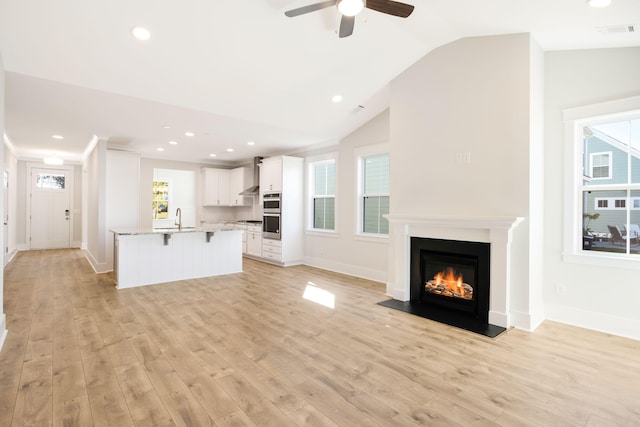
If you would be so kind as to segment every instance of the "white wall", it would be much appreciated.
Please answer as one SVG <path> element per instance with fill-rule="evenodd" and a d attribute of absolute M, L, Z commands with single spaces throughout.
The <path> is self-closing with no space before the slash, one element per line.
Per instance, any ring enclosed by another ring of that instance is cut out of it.
<path fill-rule="evenodd" d="M 4 155 L 5 155 L 4 160 L 5 170 L 7 170 L 9 175 L 8 198 L 9 205 L 4 207 L 6 213 L 8 217 L 8 237 L 7 241 L 8 245 L 8 251 L 7 258 L 10 259 L 14 256 L 17 251 L 17 224 L 18 226 L 17 206 L 16 199 L 17 201 L 18 167 L 18 161 L 13 152 L 5 144 Z"/>
<path fill-rule="evenodd" d="M 106 148 L 107 140 L 99 140 L 85 161 L 83 167 L 83 195 L 86 199 L 84 215 L 86 227 L 86 250 L 87 258 L 96 272 L 103 272 L 108 271 L 106 252 L 106 187 L 106 165 L 107 161 Z"/>
<path fill-rule="evenodd" d="M 120 151 L 106 150 L 106 190 L 105 241 L 105 271 L 113 271 L 113 249 L 114 235 L 109 229 L 134 227 L 138 227 L 138 190 L 139 160 L 136 154 Z"/>
<path fill-rule="evenodd" d="M 357 150 L 363 147 L 389 142 L 389 109 L 382 113 L 342 140 L 339 145 L 295 155 L 301 157 L 318 155 L 329 152 L 338 152 L 338 158 L 336 163 L 337 177 L 336 201 L 337 207 L 337 235 L 329 237 L 306 233 L 304 246 L 305 264 L 334 271 L 383 282 L 387 282 L 388 268 L 388 239 L 363 239 L 356 236 L 357 222 L 357 175 Z M 394 161 L 392 157 L 391 164 L 393 169 Z M 394 196 L 392 191 L 391 200 Z"/>
<path fill-rule="evenodd" d="M 0 275 L 0 350 L 2 349 L 7 333 L 6 317 L 4 311 L 3 297 L 4 293 L 3 287 L 4 283 L 4 275 L 2 271 Z M 5 76 L 1 53 L 0 56 L 0 136 L 4 136 L 4 88 Z M 4 150 L 0 150 L 0 164 L 4 164 Z M 0 199 L 0 217 L 2 217 L 3 209 L 3 202 L 1 197 Z M 0 241 L 3 241 L 3 232 L 0 226 Z"/>
<path fill-rule="evenodd" d="M 530 204 L 542 200 L 541 192 L 533 190 L 538 185 L 532 181 L 543 179 L 530 173 L 534 154 L 532 144 L 541 142 L 532 126 L 541 127 L 541 98 L 532 99 L 534 90 L 541 91 L 542 53 L 528 34 L 462 39 L 434 50 L 395 79 L 391 85 L 391 215 L 408 215 L 498 217 L 525 217 L 525 221 L 515 229 L 513 236 L 511 267 L 512 281 L 517 284 L 511 291 L 510 305 L 514 325 L 526 329 L 534 329 L 543 318 L 540 291 L 539 277 L 530 273 L 534 269 L 543 269 L 539 249 L 533 253 L 529 233 L 540 228 L 540 220 L 531 218 Z M 463 162 L 466 153 L 471 162 Z"/>
<path fill-rule="evenodd" d="M 545 191 L 544 275 L 545 314 L 547 318 L 611 333 L 640 339 L 640 271 L 564 262 L 562 258 L 564 221 L 564 177 L 565 167 L 564 148 L 565 144 L 562 110 L 640 95 L 640 48 L 634 48 L 604 49 L 547 52 L 545 56 Z M 559 295 L 554 291 L 557 283 L 564 284 L 566 295 Z"/>

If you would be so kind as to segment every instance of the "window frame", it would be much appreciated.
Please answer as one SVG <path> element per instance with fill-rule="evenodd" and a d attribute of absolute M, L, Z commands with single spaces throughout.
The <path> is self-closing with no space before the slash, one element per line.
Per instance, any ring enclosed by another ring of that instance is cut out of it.
<path fill-rule="evenodd" d="M 627 205 L 635 200 L 635 196 L 629 197 L 630 192 L 640 190 L 640 184 L 629 183 L 625 184 L 597 185 L 584 186 L 584 178 L 593 179 L 583 176 L 583 164 L 584 160 L 583 147 L 583 131 L 584 127 L 640 117 L 640 96 L 635 96 L 614 101 L 563 110 L 565 153 L 567 163 L 565 169 L 565 184 L 564 219 L 563 250 L 562 257 L 563 261 L 584 264 L 625 268 L 640 270 L 640 262 L 637 254 L 626 254 L 584 250 L 583 245 L 582 197 L 585 187 L 592 191 L 604 190 L 627 190 Z M 614 209 L 611 200 L 607 209 Z M 610 167 L 610 175 L 614 174 Z M 612 197 L 618 200 L 622 197 Z"/>
<path fill-rule="evenodd" d="M 356 167 L 355 169 L 357 174 L 356 185 L 356 205 L 355 236 L 357 239 L 373 241 L 386 241 L 389 237 L 389 233 L 370 233 L 364 232 L 364 198 L 368 196 L 386 196 L 390 198 L 390 188 L 388 193 L 375 193 L 365 194 L 364 190 L 365 180 L 365 171 L 364 162 L 367 158 L 385 155 L 389 157 L 389 165 L 390 163 L 390 147 L 388 143 L 383 143 L 359 148 L 355 151 Z M 390 180 L 390 172 L 389 174 L 389 182 Z"/>
<path fill-rule="evenodd" d="M 325 154 L 306 158 L 307 184 L 306 207 L 305 233 L 323 236 L 337 236 L 338 232 L 338 194 L 339 190 L 338 181 L 338 152 L 333 152 Z M 315 195 L 315 167 L 320 164 L 334 163 L 335 175 L 335 193 L 332 197 L 334 199 L 334 229 L 315 228 L 315 220 L 314 216 L 315 200 L 319 198 L 327 199 L 331 197 L 326 195 L 318 196 Z"/>

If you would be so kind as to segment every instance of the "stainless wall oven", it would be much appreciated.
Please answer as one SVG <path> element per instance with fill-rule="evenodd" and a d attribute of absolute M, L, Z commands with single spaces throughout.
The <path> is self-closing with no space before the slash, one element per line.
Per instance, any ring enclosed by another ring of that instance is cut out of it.
<path fill-rule="evenodd" d="M 280 231 L 281 227 L 281 213 L 263 213 L 263 230 L 262 237 L 268 239 L 281 240 L 281 235 Z"/>
<path fill-rule="evenodd" d="M 281 238 L 281 193 L 270 193 L 268 192 L 263 194 L 263 229 L 262 238 L 280 240 Z"/>
<path fill-rule="evenodd" d="M 267 193 L 269 192 L 263 194 L 263 213 L 281 213 L 281 194 L 277 192 L 273 193 Z"/>

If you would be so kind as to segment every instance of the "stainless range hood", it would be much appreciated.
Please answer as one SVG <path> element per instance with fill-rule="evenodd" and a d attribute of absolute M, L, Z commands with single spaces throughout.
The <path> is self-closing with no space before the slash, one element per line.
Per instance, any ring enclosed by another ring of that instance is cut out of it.
<path fill-rule="evenodd" d="M 259 195 L 259 186 L 260 170 L 259 165 L 263 157 L 254 157 L 253 162 L 254 168 L 253 181 L 253 185 L 245 190 L 239 193 L 239 195 L 246 196 Z"/>

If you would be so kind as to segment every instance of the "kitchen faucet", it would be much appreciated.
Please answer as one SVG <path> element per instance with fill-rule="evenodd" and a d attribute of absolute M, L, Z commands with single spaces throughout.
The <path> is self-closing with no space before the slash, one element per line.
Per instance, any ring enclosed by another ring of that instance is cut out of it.
<path fill-rule="evenodd" d="M 182 227 L 181 209 L 182 208 L 177 208 L 176 215 L 176 216 L 178 219 L 178 221 L 173 223 L 176 225 L 178 225 L 178 230 L 181 231 Z"/>

